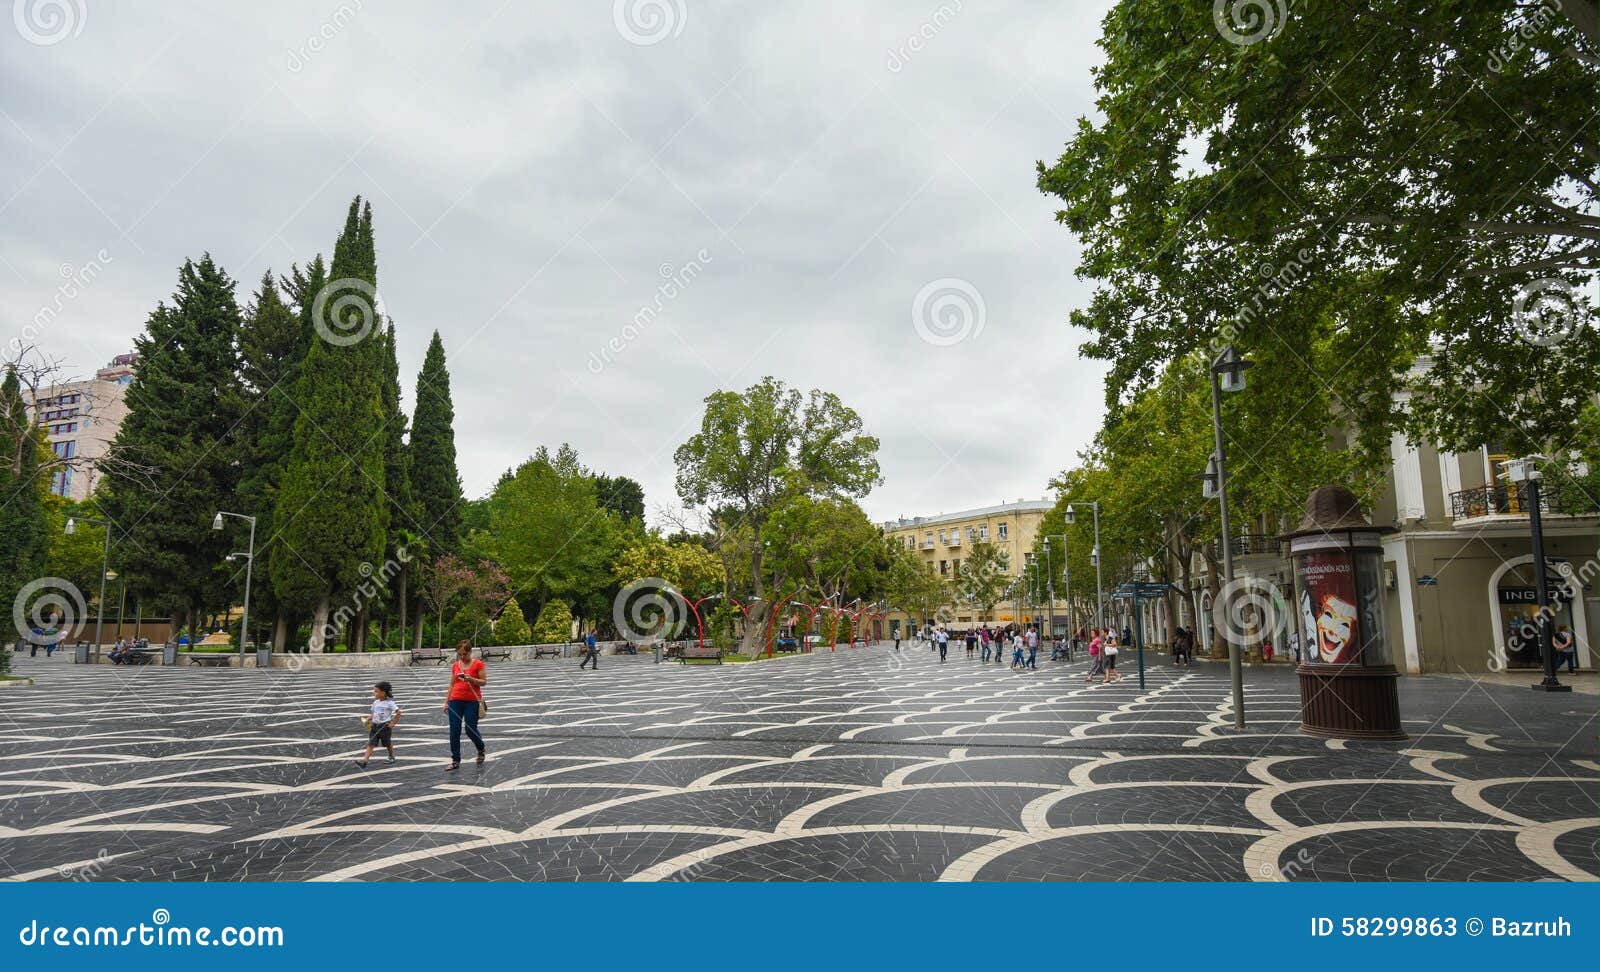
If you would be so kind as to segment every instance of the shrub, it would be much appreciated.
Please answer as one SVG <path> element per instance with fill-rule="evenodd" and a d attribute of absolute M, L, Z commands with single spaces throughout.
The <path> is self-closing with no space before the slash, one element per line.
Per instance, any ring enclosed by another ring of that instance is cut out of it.
<path fill-rule="evenodd" d="M 495 642 L 500 645 L 519 645 L 531 643 L 532 633 L 520 606 L 515 598 L 510 598 L 503 610 L 494 628 Z"/>
<path fill-rule="evenodd" d="M 570 641 L 573 617 L 569 606 L 562 600 L 551 600 L 542 607 L 533 627 L 532 636 L 534 643 L 562 643 Z"/>

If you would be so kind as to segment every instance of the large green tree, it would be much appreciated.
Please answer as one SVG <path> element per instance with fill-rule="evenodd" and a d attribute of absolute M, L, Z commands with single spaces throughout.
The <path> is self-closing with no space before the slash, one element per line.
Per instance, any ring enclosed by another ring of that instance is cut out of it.
<path fill-rule="evenodd" d="M 319 338 L 311 343 L 295 393 L 299 408 L 276 513 L 283 543 L 291 554 L 272 558 L 272 582 L 278 597 L 287 604 L 310 605 L 313 615 L 311 650 L 318 653 L 326 647 L 331 604 L 347 599 L 362 581 L 384 555 L 387 514 L 381 321 L 376 300 L 377 275 L 370 206 L 363 209 L 359 198 L 352 201 L 329 268 L 330 280 L 311 297 L 311 314 Z"/>
<path fill-rule="evenodd" d="M 21 383 L 15 368 L 8 368 L 0 382 L 0 605 L 12 606 L 21 587 L 42 576 L 49 542 L 45 499 L 48 483 L 38 467 L 42 438 L 29 418 L 21 392 Z M 9 629 L 10 623 L 1 621 Z"/>
<path fill-rule="evenodd" d="M 1038 187 L 1064 202 L 1058 218 L 1083 240 L 1080 274 L 1099 284 L 1093 300 L 1071 318 L 1094 335 L 1084 351 L 1112 363 L 1106 395 L 1114 408 L 1157 379 L 1166 363 L 1198 350 L 1210 356 L 1230 341 L 1293 388 L 1321 388 L 1361 433 L 1383 442 L 1395 426 L 1455 449 L 1496 441 L 1516 450 L 1568 450 L 1600 364 L 1600 340 L 1582 281 L 1600 262 L 1600 219 L 1595 210 L 1599 89 L 1594 0 L 1492 0 L 1419 6 L 1402 0 L 1202 4 L 1181 0 L 1119 0 L 1102 25 L 1105 62 L 1095 70 L 1098 118 L 1081 120 L 1058 163 L 1039 166 Z M 1550 346 L 1548 332 L 1528 320 L 1539 309 L 1572 335 Z"/>
<path fill-rule="evenodd" d="M 239 337 L 240 378 L 246 401 L 238 435 L 241 470 L 238 511 L 257 516 L 257 564 L 268 564 L 281 547 L 281 536 L 273 530 L 274 510 L 282 481 L 284 463 L 290 450 L 296 407 L 294 397 L 299 371 L 313 336 L 308 320 L 285 303 L 278 282 L 270 272 L 265 274 L 244 317 Z M 256 619 L 276 619 L 273 644 L 282 649 L 289 621 L 269 582 L 252 588 L 252 610 Z"/>
<path fill-rule="evenodd" d="M 490 500 L 489 535 L 481 541 L 482 550 L 505 567 L 517 596 L 535 607 L 536 617 L 551 599 L 561 599 L 581 617 L 591 619 L 609 616 L 613 564 L 636 531 L 599 505 L 594 479 L 571 447 L 564 444 L 554 453 L 543 447 L 498 484 Z"/>
<path fill-rule="evenodd" d="M 717 391 L 707 397 L 701 428 L 675 451 L 677 492 L 690 507 L 709 507 L 726 527 L 718 533 L 734 536 L 747 535 L 750 579 L 756 597 L 764 598 L 768 592 L 764 534 L 775 509 L 795 495 L 859 497 L 880 481 L 876 438 L 863 433 L 860 417 L 834 394 L 815 389 L 806 395 L 769 376 L 743 392 Z M 762 632 L 760 623 L 747 626 L 744 648 L 750 649 Z M 763 599 L 751 616 L 756 622 L 764 621 L 768 607 Z"/>
<path fill-rule="evenodd" d="M 150 314 L 144 333 L 134 341 L 140 358 L 127 393 L 128 411 L 109 450 L 114 461 L 102 465 L 104 494 L 100 505 L 114 525 L 113 544 L 137 553 L 124 561 L 128 590 L 148 604 L 170 608 L 181 625 L 195 625 L 202 606 L 229 603 L 239 594 L 220 565 L 238 540 L 210 527 L 217 510 L 236 508 L 243 467 L 236 452 L 244 399 L 240 389 L 238 344 L 241 322 L 234 281 L 208 255 L 183 264 L 171 303 L 162 303 Z"/>
<path fill-rule="evenodd" d="M 453 429 L 454 413 L 450 382 L 442 340 L 435 330 L 417 380 L 416 401 L 411 430 L 411 489 L 419 512 L 421 530 L 436 555 L 458 550 L 461 538 L 462 496 Z"/>

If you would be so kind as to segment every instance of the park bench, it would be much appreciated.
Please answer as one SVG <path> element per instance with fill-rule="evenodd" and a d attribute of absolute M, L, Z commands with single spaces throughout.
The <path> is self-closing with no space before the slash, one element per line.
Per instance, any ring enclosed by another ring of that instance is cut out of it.
<path fill-rule="evenodd" d="M 189 659 L 190 666 L 211 667 L 231 667 L 231 654 L 190 654 Z"/>
<path fill-rule="evenodd" d="M 563 653 L 563 647 L 558 645 L 535 646 L 534 657 L 536 659 L 547 656 L 556 657 L 561 657 Z"/>
<path fill-rule="evenodd" d="M 414 665 L 424 661 L 432 661 L 437 665 L 445 661 L 447 656 L 442 647 L 435 647 L 429 648 L 425 647 L 418 649 L 414 649 L 411 655 L 410 664 Z"/>
<path fill-rule="evenodd" d="M 614 648 L 614 654 L 619 655 L 627 654 L 630 655 L 638 655 L 638 646 L 634 643 L 626 641 Z"/>
<path fill-rule="evenodd" d="M 494 659 L 499 660 L 509 660 L 511 654 L 509 648 L 481 648 L 479 651 L 479 657 L 484 660 Z"/>
<path fill-rule="evenodd" d="M 723 664 L 721 649 L 712 644 L 700 645 L 693 643 L 686 643 L 678 656 L 680 661 L 686 665 L 689 660 L 700 659 L 715 659 L 718 664 Z"/>

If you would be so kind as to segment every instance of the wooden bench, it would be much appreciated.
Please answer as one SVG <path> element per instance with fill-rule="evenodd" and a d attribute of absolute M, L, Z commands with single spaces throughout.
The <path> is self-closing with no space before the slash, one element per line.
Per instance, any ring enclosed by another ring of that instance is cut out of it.
<path fill-rule="evenodd" d="M 443 663 L 447 658 L 453 656 L 453 652 L 448 657 L 441 647 L 425 648 L 414 649 L 411 654 L 410 664 L 414 665 L 424 661 L 432 661 L 437 665 Z"/>
<path fill-rule="evenodd" d="M 555 645 L 535 646 L 534 657 L 536 659 L 547 656 L 556 657 L 562 657 L 563 653 L 563 646 Z"/>
<path fill-rule="evenodd" d="M 701 645 L 694 643 L 686 643 L 678 656 L 680 661 L 686 665 L 689 660 L 704 659 L 715 659 L 719 665 L 723 663 L 722 650 L 711 644 Z"/>
<path fill-rule="evenodd" d="M 634 643 L 626 641 L 614 647 L 613 652 L 616 655 L 638 655 L 638 646 Z"/>
<path fill-rule="evenodd" d="M 484 660 L 494 659 L 503 661 L 509 660 L 511 654 L 509 648 L 481 648 L 479 651 L 479 657 Z"/>
<path fill-rule="evenodd" d="M 212 666 L 231 667 L 232 654 L 215 653 L 217 654 L 189 654 L 189 664 L 193 666 L 212 667 Z"/>

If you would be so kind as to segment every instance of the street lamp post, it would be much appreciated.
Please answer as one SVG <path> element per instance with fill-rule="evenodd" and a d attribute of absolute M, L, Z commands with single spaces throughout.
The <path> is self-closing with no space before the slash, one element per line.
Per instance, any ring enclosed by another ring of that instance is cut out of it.
<path fill-rule="evenodd" d="M 1506 465 L 1508 477 L 1512 482 L 1523 484 L 1526 491 L 1526 504 L 1529 510 L 1532 550 L 1534 565 L 1537 625 L 1543 672 L 1541 683 L 1531 686 L 1535 691 L 1558 692 L 1571 692 L 1571 686 L 1559 682 L 1555 660 L 1551 619 L 1555 612 L 1551 609 L 1543 540 L 1541 507 L 1541 488 L 1542 474 L 1532 457 L 1509 461 Z"/>
<path fill-rule="evenodd" d="M 1091 556 L 1091 561 L 1095 567 L 1097 600 L 1096 607 L 1096 623 L 1098 627 L 1105 627 L 1104 613 L 1105 613 L 1100 547 L 1099 505 L 1098 500 L 1085 504 L 1092 508 L 1094 527 L 1094 545 Z M 1069 504 L 1065 514 L 1065 522 L 1069 525 L 1075 524 L 1076 515 L 1075 504 Z"/>
<path fill-rule="evenodd" d="M 1210 383 L 1213 418 L 1214 450 L 1204 477 L 1206 484 L 1205 496 L 1219 499 L 1220 525 L 1223 566 L 1223 594 L 1232 596 L 1233 573 L 1226 472 L 1226 460 L 1220 401 L 1222 391 L 1237 392 L 1245 388 L 1244 371 L 1253 364 L 1243 359 L 1231 345 L 1222 350 L 1210 366 Z M 1229 638 L 1229 662 L 1236 730 L 1245 728 L 1241 650 L 1235 640 Z"/>
<path fill-rule="evenodd" d="M 256 516 L 220 511 L 215 515 L 212 525 L 214 531 L 223 530 L 223 517 L 231 517 L 247 521 L 250 526 L 247 551 L 244 555 L 246 562 L 246 571 L 239 651 L 239 660 L 240 668 L 244 667 L 245 646 L 249 641 L 249 613 L 251 584 L 253 572 L 255 528 L 256 530 Z M 230 560 L 237 555 L 230 555 Z"/>
<path fill-rule="evenodd" d="M 101 526 L 105 532 L 102 569 L 100 573 L 100 590 L 97 608 L 97 617 L 95 641 L 93 648 L 93 661 L 97 664 L 103 633 L 103 619 L 106 603 L 105 599 L 107 578 L 109 571 L 109 558 L 110 524 L 107 520 L 85 517 L 68 518 L 64 531 L 68 536 L 76 533 L 76 520 L 81 519 L 85 522 Z"/>
<path fill-rule="evenodd" d="M 692 601 L 678 589 L 672 587 L 672 593 L 676 594 L 690 609 L 697 623 L 698 647 L 704 649 L 704 627 L 702 617 L 699 610 L 700 605 L 708 601 L 718 599 L 724 595 L 720 592 Z"/>

